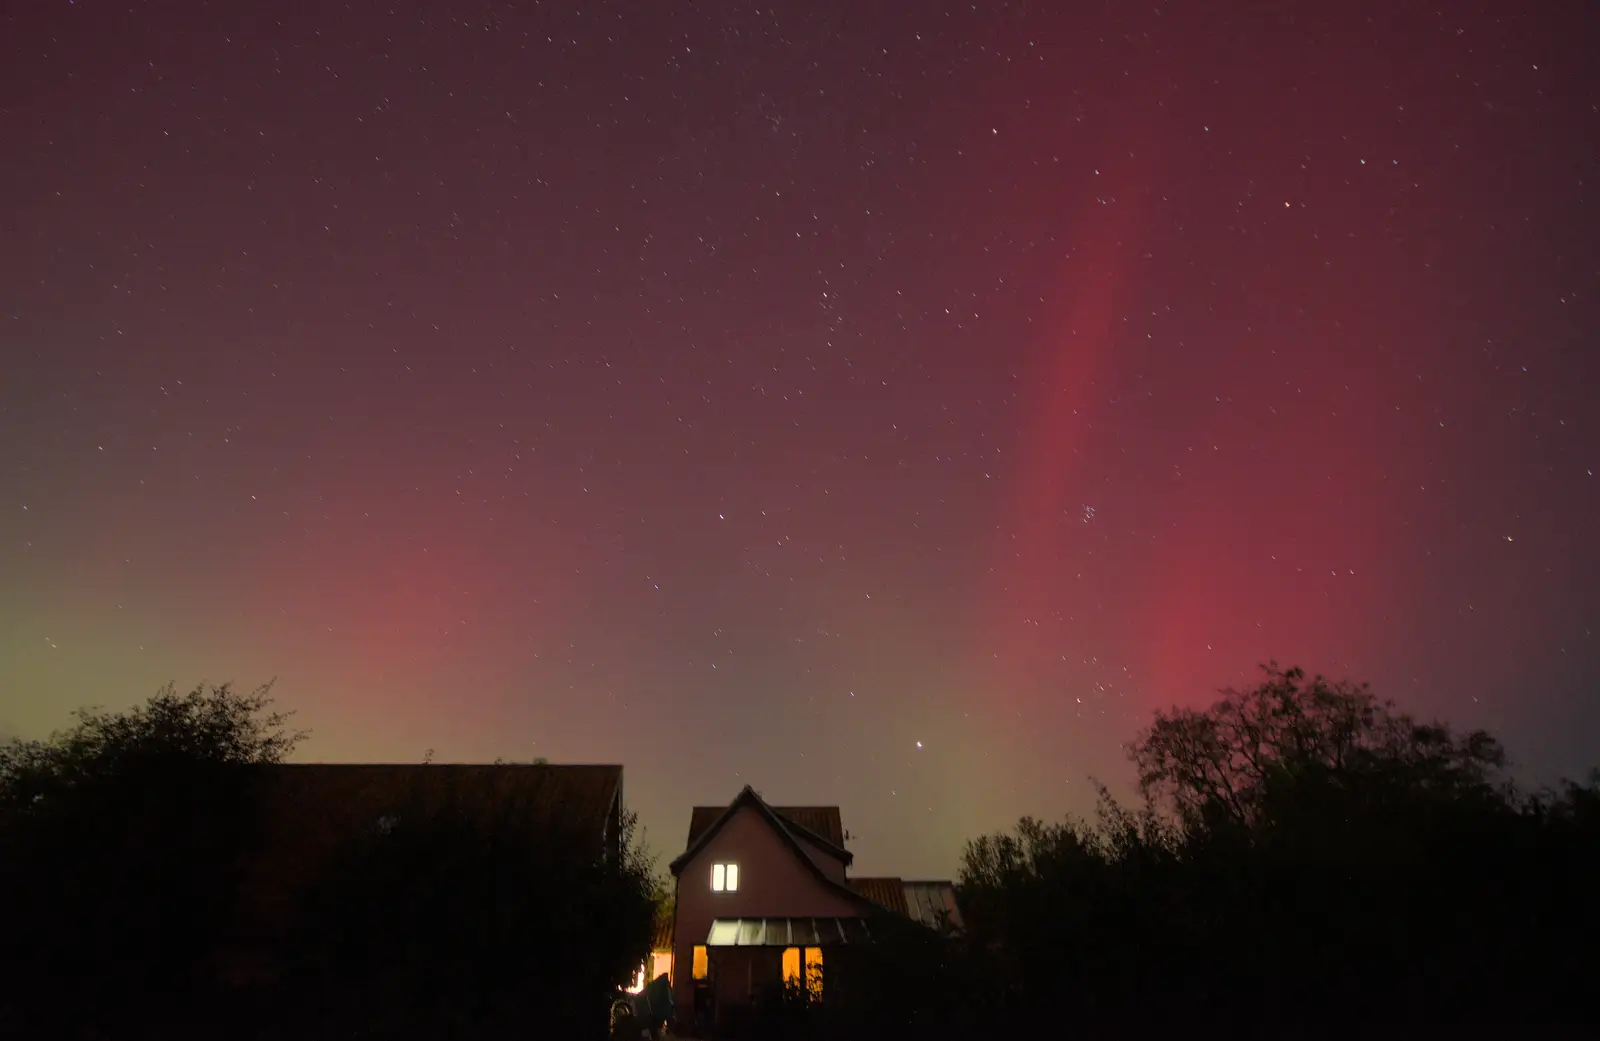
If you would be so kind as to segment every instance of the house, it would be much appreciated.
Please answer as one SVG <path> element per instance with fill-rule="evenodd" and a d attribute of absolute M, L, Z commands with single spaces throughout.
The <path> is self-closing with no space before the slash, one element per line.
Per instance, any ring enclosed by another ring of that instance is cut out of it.
<path fill-rule="evenodd" d="M 882 916 L 908 918 L 934 928 L 962 926 L 952 884 L 947 881 L 905 882 L 897 878 L 851 878 L 847 872 L 854 858 L 846 848 L 839 806 L 772 807 L 747 785 L 729 805 L 693 808 L 685 851 L 669 865 L 677 886 L 671 961 L 675 1012 L 683 1030 L 717 1023 L 734 1007 L 748 1005 L 765 987 L 785 981 L 803 981 L 810 992 L 819 993 L 822 966 L 833 950 L 872 941 L 874 920 L 882 927 Z"/>
<path fill-rule="evenodd" d="M 223 973 L 238 983 L 262 982 L 274 975 L 272 948 L 297 919 L 297 891 L 354 836 L 394 826 L 408 813 L 427 813 L 446 808 L 481 819 L 487 828 L 508 817 L 547 828 L 601 860 L 620 857 L 623 825 L 623 767 L 617 765 L 479 764 L 314 764 L 256 765 L 260 815 L 258 839 L 240 867 L 241 891 L 232 945 L 223 954 Z"/>

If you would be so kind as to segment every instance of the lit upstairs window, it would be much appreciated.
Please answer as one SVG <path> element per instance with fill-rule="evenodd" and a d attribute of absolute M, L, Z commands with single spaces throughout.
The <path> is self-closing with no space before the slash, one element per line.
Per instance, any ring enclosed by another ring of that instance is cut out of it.
<path fill-rule="evenodd" d="M 739 884 L 739 866 L 735 863 L 716 863 L 712 865 L 711 884 L 712 890 L 716 892 L 733 892 L 738 890 Z"/>

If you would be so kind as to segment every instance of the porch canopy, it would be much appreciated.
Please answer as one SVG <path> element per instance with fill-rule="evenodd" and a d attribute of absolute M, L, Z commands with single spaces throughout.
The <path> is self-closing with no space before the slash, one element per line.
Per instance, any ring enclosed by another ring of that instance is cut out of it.
<path fill-rule="evenodd" d="M 707 947 L 821 947 L 843 944 L 856 944 L 868 942 L 870 937 L 865 920 L 858 917 L 827 917 L 823 918 L 749 918 L 713 919 L 706 942 Z"/>

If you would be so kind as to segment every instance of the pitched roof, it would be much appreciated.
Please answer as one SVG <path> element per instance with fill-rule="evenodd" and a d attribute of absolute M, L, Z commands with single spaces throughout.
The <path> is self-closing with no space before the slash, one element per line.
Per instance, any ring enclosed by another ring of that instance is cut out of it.
<path fill-rule="evenodd" d="M 365 764 L 297 763 L 258 767 L 267 781 L 265 793 L 275 808 L 315 806 L 319 813 L 373 815 L 399 809 L 403 803 L 418 801 L 429 807 L 455 801 L 467 806 L 513 806 L 540 822 L 557 823 L 598 836 L 604 832 L 612 806 L 621 791 L 623 768 L 619 765 L 484 764 Z"/>
<path fill-rule="evenodd" d="M 293 889 L 350 838 L 378 826 L 385 815 L 460 806 L 490 822 L 508 813 L 534 825 L 555 827 L 578 841 L 594 841 L 597 853 L 623 786 L 621 765 L 480 764 L 314 764 L 267 765 L 249 768 L 259 773 L 262 816 L 259 848 L 244 862 L 246 929 L 267 928 L 293 912 Z"/>
<path fill-rule="evenodd" d="M 892 911 L 909 916 L 902 879 L 887 877 L 856 877 L 847 880 L 847 884 L 860 895 Z"/>
<path fill-rule="evenodd" d="M 691 841 L 685 851 L 669 864 L 669 870 L 676 877 L 685 865 L 709 843 L 727 822 L 742 808 L 748 807 L 755 810 L 823 887 L 833 891 L 864 910 L 878 910 L 877 905 L 827 875 L 816 863 L 801 844 L 796 833 L 804 833 L 809 838 L 826 842 L 821 836 L 812 834 L 782 816 L 747 785 L 729 805 L 719 810 L 714 820 L 697 831 L 691 824 Z M 837 849 L 848 864 L 850 853 Z M 700 815 L 702 808 L 697 806 L 692 817 Z"/>
<path fill-rule="evenodd" d="M 779 807 L 775 810 L 789 822 L 809 832 L 813 835 L 842 850 L 845 840 L 839 806 L 805 806 L 801 807 Z"/>
<path fill-rule="evenodd" d="M 798 807 L 769 807 L 794 832 L 814 842 L 849 865 L 854 857 L 844 846 L 844 837 L 839 806 L 802 806 Z M 728 806 L 697 806 L 692 809 L 690 826 L 685 849 L 692 848 L 697 842 L 728 810 Z"/>

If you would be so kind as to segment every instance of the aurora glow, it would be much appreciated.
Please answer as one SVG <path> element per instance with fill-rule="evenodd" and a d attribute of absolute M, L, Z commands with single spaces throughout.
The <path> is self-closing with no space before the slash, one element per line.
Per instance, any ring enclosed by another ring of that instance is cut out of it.
<path fill-rule="evenodd" d="M 169 681 L 269 679 L 315 734 L 307 758 L 616 761 L 659 847 L 678 846 L 691 804 L 726 802 L 747 782 L 778 803 L 841 803 L 861 873 L 948 876 L 962 838 L 1033 815 L 1088 810 L 1090 775 L 1126 782 L 1120 747 L 1158 705 L 1200 701 L 1268 657 L 1363 680 L 1420 711 L 1491 728 L 1541 777 L 1597 760 L 1600 592 L 1594 348 L 1600 329 L 1595 29 L 1574 7 L 1385 3 L 1216 5 L 838 3 L 454 5 L 423 18 L 360 2 L 337 16 L 176 2 L 131 13 L 90 4 L 35 4 L 6 15 L 0 283 L 0 731 L 43 733 L 80 703 L 129 704 Z"/>

